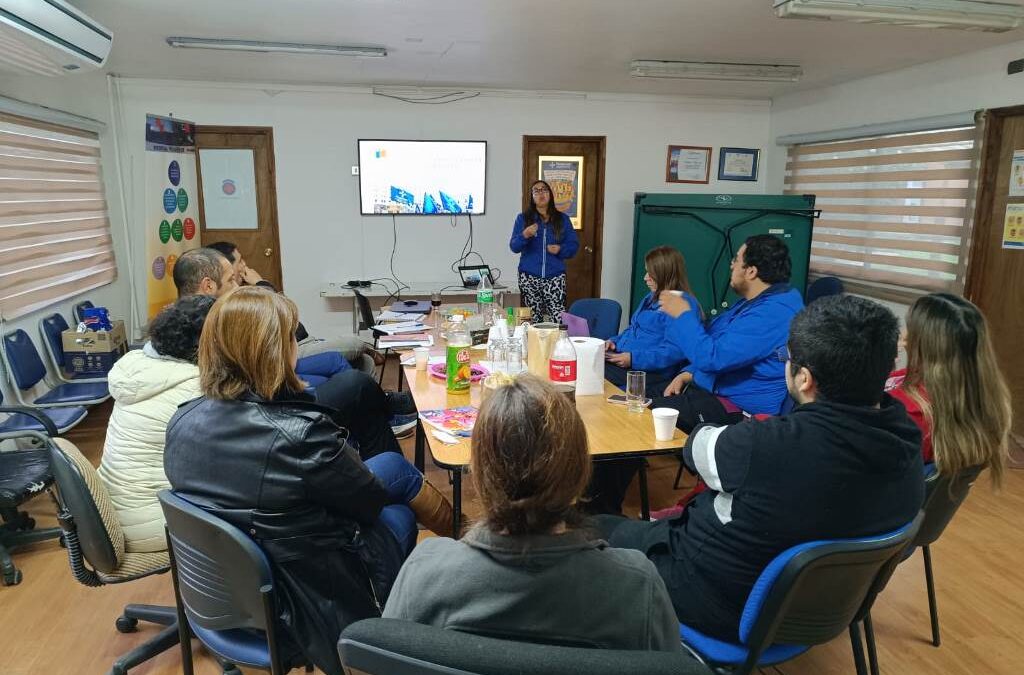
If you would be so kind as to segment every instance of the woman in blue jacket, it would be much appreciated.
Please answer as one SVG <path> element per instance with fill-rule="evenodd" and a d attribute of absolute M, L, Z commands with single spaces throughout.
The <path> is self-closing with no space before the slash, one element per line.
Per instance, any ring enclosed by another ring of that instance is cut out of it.
<path fill-rule="evenodd" d="M 693 295 L 688 280 L 684 258 L 676 248 L 661 246 L 649 251 L 645 257 L 645 272 L 644 281 L 651 292 L 643 300 L 631 319 L 629 326 L 618 335 L 607 341 L 605 378 L 617 386 L 625 387 L 627 370 L 647 371 L 647 389 L 660 395 L 679 370 L 685 359 L 683 352 L 674 342 L 666 339 L 666 330 L 672 319 L 660 311 L 658 296 L 663 291 L 679 291 L 694 308 L 700 306 Z"/>
<path fill-rule="evenodd" d="M 568 217 L 555 208 L 551 187 L 546 181 L 538 180 L 530 188 L 530 203 L 526 211 L 517 216 L 510 242 L 512 252 L 521 254 L 519 266 L 519 287 L 523 303 L 531 308 L 532 320 L 536 322 L 545 320 L 558 321 L 565 310 L 566 292 L 565 260 L 572 258 L 577 252 L 579 245 L 577 236 Z"/>

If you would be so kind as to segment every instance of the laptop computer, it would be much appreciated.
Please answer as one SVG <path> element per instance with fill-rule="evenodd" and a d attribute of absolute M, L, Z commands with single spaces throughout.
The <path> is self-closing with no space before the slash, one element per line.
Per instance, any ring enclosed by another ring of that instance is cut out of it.
<path fill-rule="evenodd" d="M 482 275 L 486 274 L 488 279 L 492 286 L 494 286 L 494 279 L 489 266 L 485 264 L 480 265 L 464 266 L 459 266 L 459 272 L 461 277 L 462 283 L 465 288 L 476 288 L 479 284 Z"/>

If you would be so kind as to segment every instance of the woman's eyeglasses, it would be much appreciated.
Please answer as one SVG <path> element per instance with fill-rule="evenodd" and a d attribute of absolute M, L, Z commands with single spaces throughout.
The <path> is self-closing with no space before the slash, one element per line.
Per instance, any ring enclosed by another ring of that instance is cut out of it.
<path fill-rule="evenodd" d="M 537 195 L 548 194 L 549 190 L 546 188 L 541 187 L 539 188 L 534 188 L 530 191 L 533 195 Z"/>

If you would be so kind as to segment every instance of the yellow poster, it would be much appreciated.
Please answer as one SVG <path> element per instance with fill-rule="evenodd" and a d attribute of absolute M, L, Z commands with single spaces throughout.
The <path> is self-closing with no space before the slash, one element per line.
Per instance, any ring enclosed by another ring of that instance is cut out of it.
<path fill-rule="evenodd" d="M 1007 249 L 1024 249 L 1024 204 L 1008 204 L 1004 224 L 1002 248 Z"/>
<path fill-rule="evenodd" d="M 583 202 L 584 156 L 539 156 L 539 178 L 548 182 L 552 189 L 555 208 L 569 217 L 574 229 L 582 229 Z"/>

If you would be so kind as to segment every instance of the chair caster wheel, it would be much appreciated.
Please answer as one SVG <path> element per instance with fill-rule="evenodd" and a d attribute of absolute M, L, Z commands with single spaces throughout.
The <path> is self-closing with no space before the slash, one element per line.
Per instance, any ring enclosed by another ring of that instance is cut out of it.
<path fill-rule="evenodd" d="M 115 623 L 117 631 L 121 633 L 130 633 L 136 630 L 138 623 L 138 619 L 122 616 L 117 618 Z"/>
<path fill-rule="evenodd" d="M 23 577 L 21 570 L 16 569 L 11 572 L 4 573 L 3 578 L 3 584 L 6 586 L 12 586 L 20 584 Z"/>

